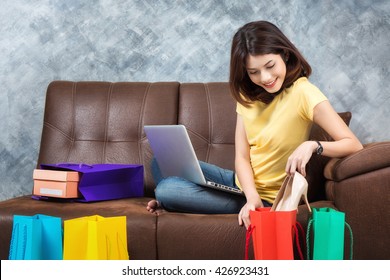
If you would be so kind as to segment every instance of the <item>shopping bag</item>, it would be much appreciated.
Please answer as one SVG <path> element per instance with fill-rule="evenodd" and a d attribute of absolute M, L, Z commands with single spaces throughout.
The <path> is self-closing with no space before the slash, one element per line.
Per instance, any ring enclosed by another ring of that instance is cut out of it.
<path fill-rule="evenodd" d="M 255 260 L 294 260 L 294 236 L 295 238 L 298 252 L 301 259 L 303 259 L 303 256 L 299 240 L 299 228 L 302 233 L 303 229 L 296 220 L 296 210 L 290 211 L 270 211 L 272 207 L 266 207 L 264 208 L 259 208 L 254 211 L 250 211 L 250 218 L 251 224 L 248 228 L 246 238 L 246 249 L 245 258 L 248 259 L 248 250 L 249 238 L 252 237 L 254 254 Z"/>
<path fill-rule="evenodd" d="M 64 223 L 64 260 L 128 260 L 129 258 L 127 246 L 126 216 L 108 217 L 104 217 L 97 215 L 65 220 Z"/>
<path fill-rule="evenodd" d="M 306 236 L 307 236 L 307 259 L 320 260 L 344 260 L 344 250 L 345 228 L 346 226 L 349 231 L 350 235 L 350 259 L 353 259 L 353 235 L 352 230 L 348 223 L 345 222 L 345 213 L 338 211 L 334 209 L 325 207 L 326 208 L 313 208 L 312 217 L 309 219 Z M 312 245 L 312 253 L 310 248 Z"/>
<path fill-rule="evenodd" d="M 79 196 L 78 191 L 79 173 L 75 171 L 50 170 L 40 169 L 34 169 L 33 174 L 34 185 L 33 188 L 33 195 L 53 197 L 62 198 L 76 198 Z"/>
<path fill-rule="evenodd" d="M 42 164 L 40 169 L 53 170 L 70 170 L 80 172 L 80 180 L 78 186 L 80 198 L 75 199 L 75 201 L 86 202 L 109 200 L 133 197 L 142 197 L 144 194 L 144 187 L 143 183 L 144 173 L 143 165 L 111 164 L 96 164 L 92 165 L 68 163 L 61 163 L 57 164 Z"/>
<path fill-rule="evenodd" d="M 10 245 L 9 256 L 9 260 L 61 260 L 63 256 L 63 248 L 62 219 L 57 217 L 38 214 L 33 216 L 29 216 L 13 215 L 13 225 Z"/>

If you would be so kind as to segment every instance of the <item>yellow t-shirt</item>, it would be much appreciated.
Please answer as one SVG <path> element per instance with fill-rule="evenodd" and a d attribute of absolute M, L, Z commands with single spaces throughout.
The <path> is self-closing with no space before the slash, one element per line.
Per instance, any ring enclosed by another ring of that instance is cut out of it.
<path fill-rule="evenodd" d="M 286 89 L 276 96 L 270 104 L 265 104 L 259 101 L 254 102 L 247 108 L 238 103 L 235 111 L 242 116 L 250 148 L 250 154 L 251 164 L 258 193 L 263 200 L 273 203 L 279 189 L 286 175 L 285 168 L 288 158 L 299 145 L 308 139 L 313 119 L 313 110 L 316 105 L 323 101 L 327 100 L 323 93 L 304 76 L 294 82 L 292 86 Z M 237 185 L 241 187 L 237 179 L 236 177 Z"/>

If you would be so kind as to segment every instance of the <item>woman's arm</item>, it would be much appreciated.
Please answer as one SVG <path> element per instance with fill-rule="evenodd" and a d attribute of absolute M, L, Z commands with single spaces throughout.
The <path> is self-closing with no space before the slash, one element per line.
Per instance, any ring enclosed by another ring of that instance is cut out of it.
<path fill-rule="evenodd" d="M 313 121 L 327 132 L 335 141 L 321 141 L 321 145 L 323 146 L 323 150 L 322 155 L 330 157 L 344 157 L 353 153 L 363 148 L 362 144 L 333 108 L 329 102 L 330 101 L 323 101 L 314 107 L 313 116 Z M 296 171 L 300 172 L 303 176 L 306 176 L 305 168 L 312 155 L 316 150 L 318 146 L 317 142 L 313 141 L 307 141 L 298 146 L 297 148 L 289 157 L 286 167 L 286 173 L 292 174 Z"/>
<path fill-rule="evenodd" d="M 329 142 L 321 142 L 324 149 L 322 154 L 329 157 L 344 157 L 353 153 L 363 148 L 362 144 L 333 108 L 328 101 L 324 101 L 315 106 L 313 114 L 313 121 L 317 124 L 327 132 L 335 141 Z"/>
<path fill-rule="evenodd" d="M 247 140 L 246 134 L 243 121 L 241 116 L 237 114 L 237 119 L 235 137 L 235 171 L 241 186 L 246 196 L 247 202 L 241 210 L 238 216 L 239 223 L 240 225 L 244 224 L 246 228 L 250 225 L 249 212 L 250 210 L 254 211 L 255 209 L 263 206 L 261 199 L 256 189 L 252 168 L 250 162 L 250 157 L 249 144 Z"/>

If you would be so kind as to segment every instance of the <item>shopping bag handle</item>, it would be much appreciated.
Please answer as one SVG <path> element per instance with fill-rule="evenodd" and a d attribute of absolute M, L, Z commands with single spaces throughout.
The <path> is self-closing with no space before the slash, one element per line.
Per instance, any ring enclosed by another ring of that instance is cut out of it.
<path fill-rule="evenodd" d="M 117 241 L 115 245 L 117 246 L 118 254 L 118 259 L 123 260 L 126 258 L 127 259 L 129 259 L 128 253 L 126 256 L 127 249 L 124 244 L 124 243 L 120 237 L 119 232 L 116 232 L 116 239 Z M 106 259 L 108 260 L 112 259 L 112 246 L 110 238 L 106 234 L 106 253 L 107 251 Z"/>
<path fill-rule="evenodd" d="M 128 255 L 126 246 L 125 245 L 118 232 L 117 233 L 118 246 L 119 258 L 122 259 L 129 259 L 129 255 Z"/>
<path fill-rule="evenodd" d="M 313 219 L 310 219 L 308 222 L 307 228 L 306 241 L 307 256 L 307 260 L 310 260 L 310 232 L 311 226 L 313 222 Z"/>
<path fill-rule="evenodd" d="M 304 237 L 305 237 L 305 233 L 303 228 L 301 224 L 298 222 L 297 221 L 293 227 L 293 228 L 295 232 L 295 237 L 296 245 L 300 259 L 303 260 L 304 260 L 304 257 L 299 240 L 299 236 L 298 227 L 303 237 Z M 306 243 L 304 238 L 304 244 Z"/>
<path fill-rule="evenodd" d="M 249 247 L 250 239 L 254 230 L 255 226 L 251 225 L 249 225 L 249 227 L 247 229 L 246 234 L 245 251 L 245 255 L 244 259 L 247 260 L 249 259 Z"/>
<path fill-rule="evenodd" d="M 15 256 L 13 256 L 15 248 L 16 248 L 16 255 L 17 253 L 17 248 L 18 250 L 20 244 L 19 243 L 20 239 L 18 238 L 19 236 L 19 228 L 20 224 L 18 223 L 14 226 L 12 235 L 13 235 L 10 246 L 9 257 L 10 260 L 14 259 L 15 260 L 18 258 Z M 23 225 L 23 236 L 21 244 L 22 257 L 21 260 L 25 260 L 26 249 L 27 245 L 26 246 L 27 240 L 27 226 L 25 225 Z"/>
<path fill-rule="evenodd" d="M 354 259 L 353 258 L 353 234 L 351 226 L 346 222 L 345 223 L 345 224 L 349 231 L 350 235 L 350 260 Z"/>
<path fill-rule="evenodd" d="M 92 167 L 94 166 L 83 163 L 69 163 L 63 162 L 65 163 L 57 163 L 56 166 L 63 167 L 67 167 L 78 166 L 80 169 L 84 167 L 89 168 L 94 168 Z"/>
<path fill-rule="evenodd" d="M 12 231 L 12 236 L 10 245 L 9 256 L 9 260 L 12 260 L 17 258 L 13 256 L 15 249 L 15 247 L 18 247 L 18 243 L 17 243 L 19 239 L 18 237 L 19 235 L 19 224 L 15 224 Z"/>

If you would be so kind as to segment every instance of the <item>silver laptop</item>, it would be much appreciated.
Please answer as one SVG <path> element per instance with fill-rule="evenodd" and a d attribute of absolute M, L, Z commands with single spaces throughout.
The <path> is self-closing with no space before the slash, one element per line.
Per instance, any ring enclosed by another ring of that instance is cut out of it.
<path fill-rule="evenodd" d="M 239 189 L 232 187 L 223 185 L 206 180 L 202 171 L 191 142 L 186 129 L 184 125 L 145 125 L 144 129 L 157 162 L 160 168 L 163 177 L 175 176 L 183 178 L 199 185 L 209 187 L 234 194 L 243 195 L 243 192 Z"/>

